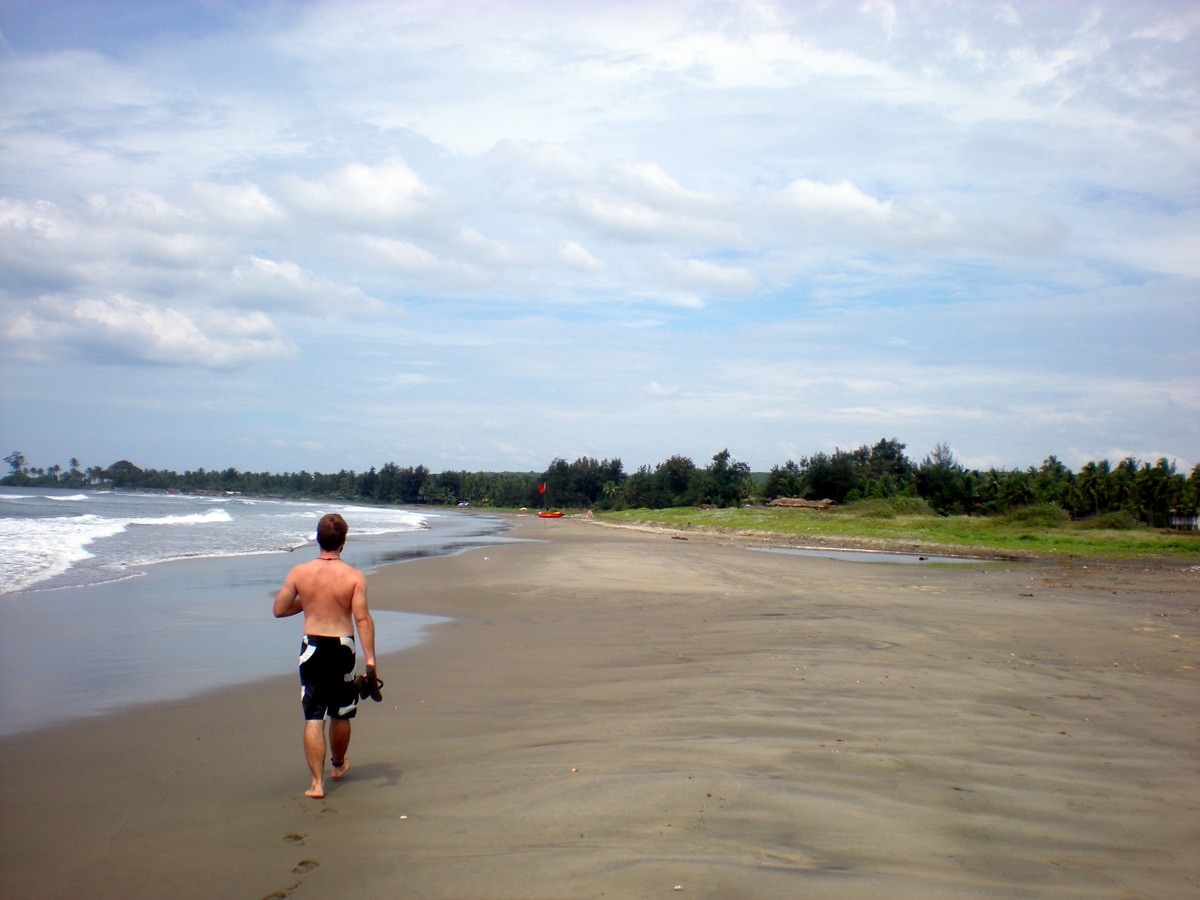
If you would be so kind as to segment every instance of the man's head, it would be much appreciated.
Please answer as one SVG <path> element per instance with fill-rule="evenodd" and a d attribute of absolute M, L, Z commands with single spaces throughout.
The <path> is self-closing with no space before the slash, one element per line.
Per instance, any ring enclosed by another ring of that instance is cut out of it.
<path fill-rule="evenodd" d="M 348 526 L 344 518 L 339 514 L 334 513 L 325 515 L 320 521 L 317 528 L 317 540 L 321 549 L 328 552 L 340 550 L 344 545 L 348 531 Z"/>

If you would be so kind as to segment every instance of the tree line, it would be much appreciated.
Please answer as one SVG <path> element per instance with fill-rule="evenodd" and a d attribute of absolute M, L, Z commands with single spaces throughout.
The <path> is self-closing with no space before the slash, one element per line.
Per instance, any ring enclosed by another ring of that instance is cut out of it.
<path fill-rule="evenodd" d="M 1195 515 L 1200 497 L 1200 464 L 1185 476 L 1163 457 L 1152 464 L 1127 458 L 1114 465 L 1107 460 L 1086 463 L 1076 474 L 1051 455 L 1038 468 L 977 470 L 961 466 L 947 445 L 938 445 L 918 463 L 905 454 L 906 445 L 895 439 L 882 439 L 873 445 L 804 457 L 756 474 L 726 449 L 716 453 L 706 467 L 680 455 L 627 474 L 620 459 L 555 459 L 543 472 L 432 472 L 424 466 L 402 468 L 393 462 L 366 471 L 258 473 L 234 469 L 174 471 L 141 468 L 127 460 L 83 470 L 75 457 L 67 467 L 33 468 L 17 450 L 4 459 L 11 469 L 0 485 L 161 490 L 206 493 L 236 493 L 292 499 L 338 499 L 402 505 L 429 504 L 509 508 L 534 507 L 617 509 L 762 504 L 781 497 L 827 499 L 841 505 L 857 501 L 908 498 L 940 515 L 993 515 L 1033 506 L 1058 507 L 1073 519 L 1109 516 L 1114 524 L 1137 522 L 1167 528 L 1172 515 Z"/>

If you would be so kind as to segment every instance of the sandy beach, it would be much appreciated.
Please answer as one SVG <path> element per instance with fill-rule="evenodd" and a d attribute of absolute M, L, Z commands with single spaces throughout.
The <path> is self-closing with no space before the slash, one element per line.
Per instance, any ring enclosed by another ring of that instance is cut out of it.
<path fill-rule="evenodd" d="M 1196 897 L 1200 887 L 1200 572 L 1189 566 L 889 565 L 801 557 L 749 549 L 762 541 L 612 528 L 584 521 L 519 519 L 513 535 L 533 539 L 389 567 L 369 578 L 372 606 L 448 617 L 421 646 L 380 659 L 385 701 L 364 704 L 355 722 L 349 773 L 319 801 L 307 800 L 297 681 L 292 675 L 3 739 L 0 897 L 702 898 Z"/>

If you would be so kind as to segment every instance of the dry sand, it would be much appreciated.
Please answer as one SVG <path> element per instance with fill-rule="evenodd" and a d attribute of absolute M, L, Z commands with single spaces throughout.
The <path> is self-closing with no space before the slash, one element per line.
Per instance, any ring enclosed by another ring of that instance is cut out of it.
<path fill-rule="evenodd" d="M 793 897 L 1196 897 L 1200 890 L 1200 574 L 1192 568 L 874 565 L 756 552 L 735 538 L 641 533 L 583 522 L 520 519 L 515 534 L 536 540 L 395 566 L 370 577 L 372 605 L 452 617 L 421 647 L 383 658 L 384 702 L 365 703 L 355 723 L 350 773 L 320 801 L 308 800 L 295 676 L 4 739 L 0 897 L 698 898 Z"/>

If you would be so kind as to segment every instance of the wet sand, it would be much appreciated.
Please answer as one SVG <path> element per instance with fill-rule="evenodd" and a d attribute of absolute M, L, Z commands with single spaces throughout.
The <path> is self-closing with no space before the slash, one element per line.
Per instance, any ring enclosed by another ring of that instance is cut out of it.
<path fill-rule="evenodd" d="M 4 739 L 0 793 L 0 897 L 425 897 L 436 898 L 695 897 L 1185 897 L 1200 893 L 1200 572 L 1187 566 L 923 566 L 856 563 L 753 551 L 739 538 L 634 532 L 576 520 L 519 519 L 516 535 L 536 539 L 390 567 L 369 578 L 373 606 L 449 617 L 422 646 L 380 659 L 384 703 L 365 702 L 355 723 L 350 772 L 320 802 L 306 799 L 298 689 L 293 675 Z"/>

